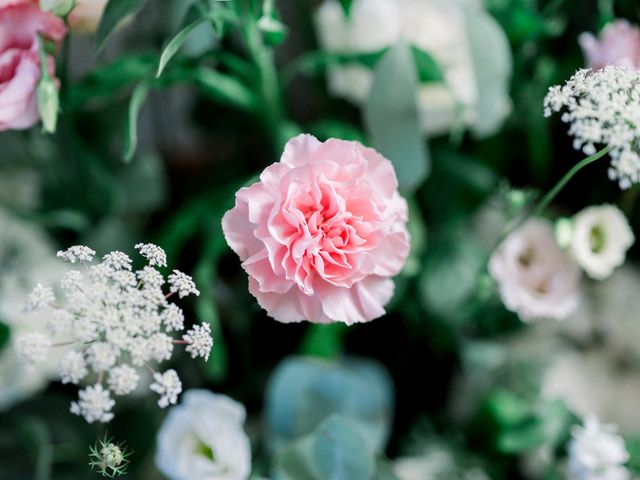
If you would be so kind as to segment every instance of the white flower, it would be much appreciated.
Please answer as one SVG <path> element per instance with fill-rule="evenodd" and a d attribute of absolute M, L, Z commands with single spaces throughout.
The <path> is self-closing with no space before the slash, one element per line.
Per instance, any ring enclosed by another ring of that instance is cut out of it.
<path fill-rule="evenodd" d="M 132 262 L 129 256 L 122 252 L 116 251 L 104 255 L 103 260 L 104 264 L 111 268 L 115 270 L 126 270 L 130 271 Z"/>
<path fill-rule="evenodd" d="M 17 342 L 17 351 L 24 362 L 28 364 L 45 361 L 47 357 L 48 352 L 51 347 L 51 342 L 47 337 L 40 333 L 30 333 L 19 338 Z"/>
<path fill-rule="evenodd" d="M 116 351 L 110 343 L 102 342 L 96 342 L 91 344 L 87 350 L 87 361 L 95 372 L 105 372 L 115 365 L 117 359 L 117 355 Z"/>
<path fill-rule="evenodd" d="M 205 390 L 189 390 L 184 394 L 182 403 L 170 411 L 158 433 L 156 459 L 156 467 L 171 480 L 248 480 L 251 470 L 251 453 L 249 440 L 243 429 L 246 413 L 244 407 L 227 396 L 215 394 Z"/>
<path fill-rule="evenodd" d="M 72 263 L 81 262 L 91 262 L 96 252 L 88 247 L 84 246 L 73 246 L 63 251 L 58 251 L 57 256 L 65 261 Z"/>
<path fill-rule="evenodd" d="M 23 310 L 26 313 L 37 312 L 55 301 L 55 296 L 52 289 L 50 287 L 46 287 L 38 283 L 29 295 Z"/>
<path fill-rule="evenodd" d="M 210 326 L 207 322 L 200 325 L 196 325 L 185 334 L 182 338 L 189 344 L 186 348 L 186 351 L 190 353 L 192 358 L 203 357 L 207 361 L 213 345 L 213 339 L 212 339 Z"/>
<path fill-rule="evenodd" d="M 149 261 L 149 265 L 154 266 L 166 267 L 167 263 L 166 253 L 162 248 L 153 244 L 149 244 L 139 243 L 135 245 L 136 250 L 144 257 Z"/>
<path fill-rule="evenodd" d="M 629 458 L 624 441 L 617 433 L 617 427 L 613 425 L 602 425 L 594 416 L 586 419 L 584 426 L 572 428 L 572 439 L 568 446 L 569 462 L 568 467 L 571 480 L 626 480 L 631 477 L 624 465 Z"/>
<path fill-rule="evenodd" d="M 570 248 L 572 255 L 589 276 L 595 279 L 601 280 L 610 276 L 614 269 L 624 262 L 626 252 L 634 242 L 634 237 L 627 220 L 623 213 L 617 207 L 610 205 L 587 207 L 573 217 L 572 238 Z"/>
<path fill-rule="evenodd" d="M 625 189 L 640 181 L 640 73 L 632 68 L 608 66 L 600 70 L 594 71 L 587 69 L 579 70 L 562 86 L 552 86 L 544 101 L 545 117 L 565 109 L 560 119 L 571 126 L 567 133 L 574 138 L 574 149 L 581 149 L 587 156 L 596 153 L 596 145 L 610 146 L 611 165 L 608 173 L 611 180 L 617 180 L 621 188 Z"/>
<path fill-rule="evenodd" d="M 199 296 L 200 292 L 196 287 L 191 277 L 178 270 L 174 270 L 172 274 L 168 276 L 168 281 L 170 285 L 170 291 L 173 293 L 177 292 L 180 298 L 193 294 Z"/>
<path fill-rule="evenodd" d="M 579 303 L 579 294 L 580 272 L 578 266 L 566 253 L 559 249 L 554 240 L 552 225 L 547 221 L 540 219 L 531 219 L 509 235 L 493 254 L 489 263 L 489 272 L 497 282 L 502 300 L 507 308 L 517 313 L 524 322 L 539 318 L 564 319 L 576 309 Z"/>
<path fill-rule="evenodd" d="M 140 378 L 135 369 L 125 364 L 112 368 L 109 373 L 108 383 L 109 389 L 117 395 L 127 395 L 136 389 Z"/>
<path fill-rule="evenodd" d="M 70 351 L 60 362 L 59 367 L 61 380 L 63 384 L 71 383 L 78 384 L 88 373 L 88 371 L 85 359 L 82 353 L 75 351 Z"/>
<path fill-rule="evenodd" d="M 143 367 L 153 370 L 149 363 L 166 361 L 171 358 L 176 343 L 188 343 L 181 339 L 184 327 L 184 315 L 179 307 L 168 301 L 169 294 L 163 292 L 164 276 L 151 265 L 166 265 L 166 257 L 162 248 L 149 244 L 138 244 L 138 248 L 150 263 L 137 271 L 132 271 L 132 261 L 126 254 L 116 251 L 105 255 L 100 262 L 92 264 L 93 250 L 78 245 L 58 254 L 65 260 L 72 262 L 85 261 L 84 270 L 74 270 L 65 274 L 60 282 L 64 295 L 59 296 L 57 305 L 52 305 L 52 293 L 40 285 L 30 297 L 31 308 L 44 307 L 48 317 L 47 328 L 49 335 L 62 337 L 55 343 L 73 350 L 58 365 L 60 375 L 64 383 L 76 383 L 92 373 L 97 377 L 96 387 L 109 388 L 115 395 L 128 395 L 137 387 L 139 376 L 134 367 Z M 162 395 L 159 403 L 163 406 L 176 402 L 181 389 L 180 381 L 175 371 L 171 370 L 163 374 L 157 374 L 152 389 Z M 52 343 L 42 333 L 33 333 L 19 341 L 24 359 L 45 360 L 47 347 Z M 169 278 L 171 292 L 177 292 L 180 297 L 198 292 L 192 278 L 176 270 Z M 206 357 L 207 341 L 203 332 L 192 330 L 187 333 L 194 337 L 186 347 L 192 356 L 200 355 Z M 82 402 L 74 403 L 73 411 L 88 418 Z M 176 339 L 168 334 L 176 331 Z"/>
<path fill-rule="evenodd" d="M 111 399 L 109 391 L 103 388 L 102 384 L 96 384 L 79 391 L 79 401 L 71 403 L 70 412 L 76 415 L 83 416 L 89 424 L 98 421 L 104 423 L 109 422 L 113 417 L 112 409 L 116 402 Z"/>
<path fill-rule="evenodd" d="M 155 333 L 148 338 L 147 346 L 150 357 L 154 359 L 155 361 L 160 362 L 170 359 L 173 351 L 173 338 L 163 333 Z"/>
<path fill-rule="evenodd" d="M 179 331 L 184 329 L 184 316 L 182 310 L 175 305 L 171 304 L 164 310 L 161 316 L 162 323 L 163 323 L 168 331 Z"/>
<path fill-rule="evenodd" d="M 51 241 L 40 227 L 16 217 L 0 207 L 0 224 L 3 228 L 0 237 L 0 320 L 10 328 L 10 340 L 0 351 L 0 410 L 7 408 L 46 386 L 57 374 L 59 355 L 66 353 L 61 349 L 55 349 L 49 353 L 49 361 L 26 365 L 16 350 L 18 341 L 23 335 L 44 330 L 51 317 L 51 310 L 48 305 L 44 309 L 26 316 L 23 313 L 25 300 L 36 282 L 54 286 L 66 268 L 55 257 L 56 251 Z M 56 337 L 47 336 L 52 340 Z"/>
<path fill-rule="evenodd" d="M 425 133 L 436 134 L 445 133 L 457 124 L 471 126 L 479 136 L 492 134 L 509 113 L 511 105 L 508 95 L 508 69 L 498 69 L 495 64 L 483 66 L 498 94 L 491 117 L 479 118 L 478 106 L 485 91 L 480 92 L 479 73 L 471 54 L 471 39 L 467 24 L 467 16 L 481 18 L 486 29 L 501 40 L 502 49 L 494 48 L 494 56 L 506 56 L 505 62 L 510 63 L 507 39 L 496 22 L 481 8 L 466 2 L 443 0 L 353 0 L 348 18 L 339 0 L 325 0 L 316 12 L 315 21 L 320 43 L 325 50 L 340 54 L 374 56 L 403 40 L 429 54 L 437 62 L 445 80 L 420 83 L 417 100 L 421 125 Z M 373 78 L 371 66 L 355 60 L 330 67 L 328 80 L 330 93 L 362 105 L 367 99 Z M 487 42 L 486 36 L 479 41 Z"/>
<path fill-rule="evenodd" d="M 150 386 L 151 390 L 159 394 L 160 398 L 157 403 L 161 408 L 165 408 L 170 404 L 176 404 L 178 395 L 182 392 L 182 385 L 176 371 L 171 369 L 163 373 L 154 373 L 153 377 L 154 381 Z"/>

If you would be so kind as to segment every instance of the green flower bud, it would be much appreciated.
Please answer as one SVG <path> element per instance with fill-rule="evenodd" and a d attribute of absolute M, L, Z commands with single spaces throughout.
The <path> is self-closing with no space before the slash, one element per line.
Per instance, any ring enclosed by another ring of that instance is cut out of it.
<path fill-rule="evenodd" d="M 37 88 L 37 104 L 44 131 L 48 133 L 54 133 L 56 130 L 57 120 L 59 109 L 59 96 L 57 88 L 52 79 L 48 76 L 43 76 L 40 81 Z"/>

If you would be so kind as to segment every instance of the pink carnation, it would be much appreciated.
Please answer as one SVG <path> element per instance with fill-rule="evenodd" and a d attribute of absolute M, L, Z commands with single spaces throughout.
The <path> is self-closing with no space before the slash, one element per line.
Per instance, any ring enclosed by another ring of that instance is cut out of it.
<path fill-rule="evenodd" d="M 391 299 L 394 289 L 392 278 L 402 269 L 410 249 L 410 241 L 406 226 L 408 218 L 407 202 L 399 195 L 396 176 L 391 163 L 375 151 L 356 142 L 331 139 L 323 143 L 310 135 L 301 135 L 289 141 L 280 162 L 267 167 L 260 176 L 260 181 L 236 193 L 236 206 L 223 217 L 222 224 L 226 240 L 242 261 L 242 266 L 249 276 L 249 289 L 269 315 L 281 322 L 296 322 L 304 320 L 320 323 L 339 321 L 349 324 L 369 321 L 385 314 L 384 305 Z"/>
<path fill-rule="evenodd" d="M 632 25 L 627 20 L 616 20 L 605 27 L 597 39 L 592 33 L 582 33 L 579 38 L 579 43 L 584 53 L 589 67 L 596 69 L 600 69 L 607 65 L 620 66 L 624 66 L 637 69 L 640 69 L 640 28 Z"/>
<path fill-rule="evenodd" d="M 0 0 L 0 130 L 29 128 L 37 122 L 39 117 L 37 109 L 36 88 L 41 77 L 38 34 L 55 41 L 61 40 L 67 32 L 63 21 L 51 13 L 42 11 L 37 0 Z M 53 59 L 48 57 L 48 66 L 50 74 L 54 73 Z"/>

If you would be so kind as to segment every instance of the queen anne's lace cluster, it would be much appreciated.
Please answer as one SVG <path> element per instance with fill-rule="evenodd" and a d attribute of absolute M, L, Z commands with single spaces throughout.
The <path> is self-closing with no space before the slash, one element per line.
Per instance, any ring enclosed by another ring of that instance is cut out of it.
<path fill-rule="evenodd" d="M 632 68 L 608 66 L 600 70 L 581 69 L 577 72 L 562 86 L 552 86 L 544 100 L 545 116 L 564 110 L 562 121 L 571 125 L 568 132 L 574 139 L 574 148 L 581 149 L 587 156 L 596 153 L 596 145 L 609 146 L 612 159 L 609 174 L 610 180 L 617 180 L 621 188 L 625 189 L 640 181 L 640 73 Z"/>
<path fill-rule="evenodd" d="M 158 404 L 163 408 L 176 402 L 182 388 L 180 380 L 174 369 L 157 374 L 149 364 L 170 359 L 175 344 L 186 344 L 186 348 L 193 358 L 199 357 L 208 358 L 213 342 L 208 324 L 196 325 L 182 334 L 184 327 L 184 315 L 179 307 L 167 300 L 175 294 L 181 298 L 190 294 L 199 294 L 191 277 L 176 270 L 168 278 L 168 294 L 162 290 L 166 279 L 154 266 L 166 266 L 166 254 L 159 246 L 139 243 L 136 248 L 149 263 L 138 271 L 132 271 L 132 260 L 122 252 L 110 252 L 98 263 L 92 263 L 95 252 L 87 247 L 76 246 L 58 253 L 58 257 L 70 263 L 80 262 L 82 268 L 65 273 L 60 282 L 61 298 L 56 299 L 53 289 L 39 284 L 29 297 L 25 309 L 28 313 L 46 310 L 51 319 L 48 325 L 49 335 L 33 333 L 18 339 L 18 349 L 26 362 L 46 361 L 47 350 L 57 347 L 70 349 L 59 363 L 59 374 L 63 383 L 90 383 L 79 394 L 79 400 L 71 404 L 71 412 L 84 417 L 89 422 L 110 422 L 115 402 L 110 395 L 122 396 L 129 394 L 136 389 L 140 378 L 137 368 L 144 367 L 152 371 L 155 382 L 149 388 L 161 396 Z M 170 332 L 180 332 L 182 339 L 173 339 Z"/>

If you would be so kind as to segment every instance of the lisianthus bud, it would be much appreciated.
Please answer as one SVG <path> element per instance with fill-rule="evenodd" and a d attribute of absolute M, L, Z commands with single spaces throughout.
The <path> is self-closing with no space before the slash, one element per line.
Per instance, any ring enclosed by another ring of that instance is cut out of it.
<path fill-rule="evenodd" d="M 571 219 L 564 217 L 557 219 L 554 226 L 554 235 L 556 242 L 561 249 L 567 249 L 571 245 L 573 234 L 574 227 Z"/>
<path fill-rule="evenodd" d="M 59 97 L 57 88 L 53 80 L 47 75 L 43 76 L 38 84 L 37 91 L 37 96 L 38 110 L 41 118 L 44 131 L 48 133 L 54 133 L 56 129 L 58 113 L 59 111 Z"/>
<path fill-rule="evenodd" d="M 53 12 L 56 16 L 64 18 L 68 16 L 75 7 L 77 3 L 76 0 L 56 0 L 55 2 L 47 4 L 44 9 Z"/>

